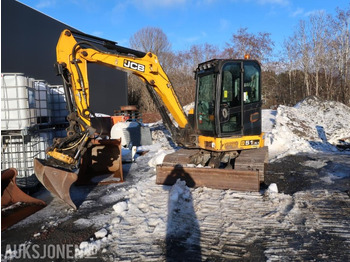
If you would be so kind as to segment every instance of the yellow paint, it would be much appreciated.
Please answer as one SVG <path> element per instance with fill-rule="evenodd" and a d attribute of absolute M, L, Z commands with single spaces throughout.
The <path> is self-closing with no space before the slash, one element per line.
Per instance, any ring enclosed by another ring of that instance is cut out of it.
<path fill-rule="evenodd" d="M 227 98 L 228 96 L 228 91 L 226 90 L 224 90 L 224 98 Z"/>
<path fill-rule="evenodd" d="M 248 149 L 259 148 L 264 146 L 264 133 L 260 134 L 262 135 L 244 136 L 236 137 L 220 138 L 201 136 L 198 137 L 198 144 L 200 148 L 212 151 L 216 151 L 220 152 L 238 150 L 243 150 Z M 259 141 L 259 145 L 249 145 L 250 141 Z"/>
<path fill-rule="evenodd" d="M 69 164 L 73 164 L 75 161 L 74 159 L 69 156 L 59 152 L 55 149 L 52 151 L 47 152 L 48 155 L 62 162 Z"/>
<path fill-rule="evenodd" d="M 87 125 L 91 126 L 89 112 L 82 113 L 89 108 L 89 88 L 87 66 L 87 62 L 91 62 L 100 64 L 117 69 L 133 73 L 152 86 L 176 121 L 180 128 L 185 128 L 188 122 L 187 118 L 177 97 L 170 81 L 159 63 L 157 56 L 151 53 L 147 53 L 143 58 L 133 58 L 126 56 L 115 54 L 100 52 L 94 49 L 85 49 L 77 48 L 76 57 L 79 61 L 78 65 L 81 71 L 83 78 L 83 85 L 79 81 L 79 76 L 76 68 L 72 61 L 72 51 L 77 42 L 69 30 L 64 30 L 61 34 L 56 48 L 57 62 L 66 64 L 68 69 L 72 76 L 72 90 L 74 95 L 74 99 L 77 106 L 78 114 Z"/>

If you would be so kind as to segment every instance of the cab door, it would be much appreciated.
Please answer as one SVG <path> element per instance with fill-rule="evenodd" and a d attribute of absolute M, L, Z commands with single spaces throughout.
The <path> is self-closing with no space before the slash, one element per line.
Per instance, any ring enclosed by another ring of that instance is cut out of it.
<path fill-rule="evenodd" d="M 235 62 L 231 61 L 223 64 L 221 72 L 221 82 L 219 90 L 220 94 L 220 98 L 218 107 L 219 111 L 218 113 L 219 117 L 219 125 L 220 129 L 218 133 L 220 137 L 230 136 L 234 134 L 241 135 L 242 133 L 242 65 L 240 61 Z"/>
<path fill-rule="evenodd" d="M 218 133 L 219 137 L 225 137 L 235 135 L 256 135 L 261 133 L 261 101 L 260 78 L 260 66 L 258 62 L 253 60 L 234 60 L 232 61 L 226 61 L 222 66 L 218 91 L 220 99 L 217 104 L 219 120 L 219 128 Z"/>
<path fill-rule="evenodd" d="M 244 60 L 243 63 L 243 90 L 243 135 L 260 135 L 262 123 L 261 122 L 261 108 L 262 104 L 261 99 L 261 71 L 260 66 L 258 62 L 249 60 L 247 61 Z"/>

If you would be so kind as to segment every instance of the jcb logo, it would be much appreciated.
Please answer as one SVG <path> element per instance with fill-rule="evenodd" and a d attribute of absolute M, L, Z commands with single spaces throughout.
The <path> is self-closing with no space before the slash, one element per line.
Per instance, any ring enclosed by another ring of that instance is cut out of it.
<path fill-rule="evenodd" d="M 124 62 L 123 66 L 127 68 L 128 68 L 142 72 L 146 71 L 145 70 L 145 66 L 141 64 L 139 64 L 135 62 L 130 61 L 125 59 Z"/>

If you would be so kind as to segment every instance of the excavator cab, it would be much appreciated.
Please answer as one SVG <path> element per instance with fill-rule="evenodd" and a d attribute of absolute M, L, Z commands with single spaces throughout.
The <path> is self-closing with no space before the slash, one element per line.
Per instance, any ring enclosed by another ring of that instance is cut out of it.
<path fill-rule="evenodd" d="M 234 150 L 242 150 L 263 147 L 264 143 L 261 127 L 261 70 L 259 62 L 252 60 L 238 60 L 216 59 L 199 64 L 196 73 L 197 82 L 195 107 L 194 114 L 194 125 L 198 135 L 198 142 L 200 148 L 212 151 L 222 152 Z"/>
<path fill-rule="evenodd" d="M 157 183 L 171 185 L 179 178 L 185 180 L 189 186 L 203 186 L 215 188 L 248 191 L 259 191 L 260 183 L 264 182 L 265 167 L 267 163 L 268 150 L 264 145 L 264 135 L 261 128 L 261 73 L 260 64 L 254 60 L 238 60 L 214 59 L 198 65 L 196 72 L 196 97 L 194 111 L 188 115 L 196 135 L 196 149 L 182 149 L 165 157 L 162 165 L 157 166 Z"/>
<path fill-rule="evenodd" d="M 196 73 L 197 79 L 197 89 L 195 109 L 195 122 L 196 128 L 201 135 L 221 138 L 235 136 L 261 135 L 261 98 L 260 77 L 261 71 L 259 63 L 253 60 L 212 60 L 199 65 Z M 259 140 L 251 143 L 258 146 Z"/>

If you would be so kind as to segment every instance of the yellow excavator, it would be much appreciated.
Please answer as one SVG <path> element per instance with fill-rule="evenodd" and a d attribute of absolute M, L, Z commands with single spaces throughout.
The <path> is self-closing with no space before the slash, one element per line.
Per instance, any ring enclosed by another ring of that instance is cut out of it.
<path fill-rule="evenodd" d="M 261 72 L 260 65 L 256 60 L 242 59 L 215 59 L 199 64 L 195 72 L 196 84 L 196 96 L 194 108 L 186 115 L 168 77 L 162 68 L 157 56 L 150 52 L 146 53 L 119 46 L 115 42 L 71 30 L 64 30 L 61 34 L 56 48 L 57 60 L 56 66 L 58 74 L 62 77 L 67 105 L 69 111 L 68 120 L 67 136 L 56 140 L 47 150 L 48 160 L 34 159 L 34 170 L 37 177 L 47 189 L 75 208 L 69 194 L 70 187 L 77 179 L 77 175 L 87 151 L 98 141 L 104 140 L 96 137 L 96 131 L 91 125 L 93 114 L 90 110 L 90 99 L 87 64 L 95 63 L 132 73 L 137 76 L 144 82 L 162 117 L 165 125 L 170 132 L 173 139 L 182 149 L 166 156 L 162 164 L 157 166 L 156 183 L 171 185 L 179 178 L 184 179 L 188 186 L 203 186 L 215 188 L 249 191 L 258 191 L 263 181 L 268 152 L 264 144 L 264 135 L 261 129 Z M 116 172 L 122 172 L 120 157 Z M 169 116 L 169 112 L 176 123 Z M 111 144 L 107 140 L 105 144 Z"/>

